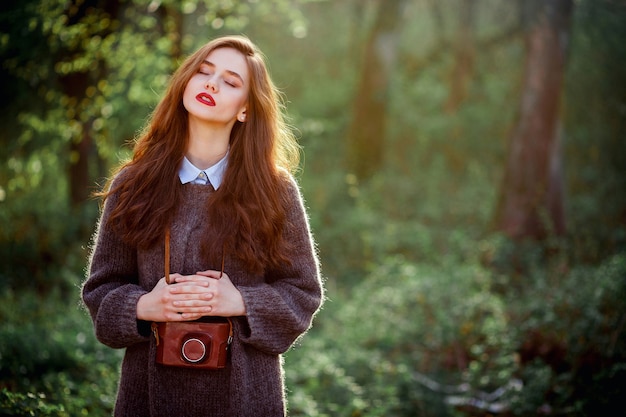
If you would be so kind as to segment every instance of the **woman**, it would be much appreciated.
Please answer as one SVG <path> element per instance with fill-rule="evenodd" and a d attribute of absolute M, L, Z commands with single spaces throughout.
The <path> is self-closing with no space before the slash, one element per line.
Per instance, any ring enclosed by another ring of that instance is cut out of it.
<path fill-rule="evenodd" d="M 90 258 L 89 275 L 82 288 L 82 297 L 92 317 L 97 338 L 112 348 L 126 348 L 115 409 L 115 416 L 281 416 L 286 413 L 280 356 L 310 327 L 313 316 L 322 304 L 323 292 L 317 258 L 301 196 L 290 171 L 297 166 L 299 148 L 284 121 L 280 96 L 270 79 L 261 52 L 245 37 L 224 37 L 211 41 L 189 57 L 175 73 L 165 94 L 136 143 L 132 160 L 121 167 L 102 196 L 105 202 Z M 204 316 L 231 317 L 234 333 L 227 367 L 217 370 L 201 370 L 159 365 L 155 362 L 156 338 L 151 336 L 150 323 L 195 320 Z M 167 285 L 164 275 L 164 238 L 168 229 L 170 235 L 172 284 Z"/>

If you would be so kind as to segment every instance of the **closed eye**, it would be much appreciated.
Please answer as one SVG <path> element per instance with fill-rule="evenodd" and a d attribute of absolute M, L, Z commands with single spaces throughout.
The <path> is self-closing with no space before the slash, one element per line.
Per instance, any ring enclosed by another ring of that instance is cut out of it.
<path fill-rule="evenodd" d="M 220 70 L 220 74 L 223 78 L 224 82 L 229 86 L 237 88 L 242 86 L 245 84 L 243 79 L 241 75 L 234 71 L 227 69 Z M 199 72 L 205 75 L 212 75 L 216 68 L 215 64 L 207 60 L 202 62 L 200 67 Z"/>
<path fill-rule="evenodd" d="M 212 75 L 213 71 L 212 64 L 210 64 L 207 62 L 203 62 L 200 66 L 198 70 L 198 73 L 205 75 Z"/>

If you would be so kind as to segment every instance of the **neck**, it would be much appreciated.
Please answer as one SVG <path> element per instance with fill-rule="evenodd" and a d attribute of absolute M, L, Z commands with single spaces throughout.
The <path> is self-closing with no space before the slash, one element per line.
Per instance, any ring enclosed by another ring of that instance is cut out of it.
<path fill-rule="evenodd" d="M 202 170 L 206 169 L 214 165 L 222 159 L 226 154 L 228 150 L 229 143 L 232 126 L 217 126 L 190 119 L 189 122 L 189 138 L 186 152 L 186 156 L 193 165 Z"/>

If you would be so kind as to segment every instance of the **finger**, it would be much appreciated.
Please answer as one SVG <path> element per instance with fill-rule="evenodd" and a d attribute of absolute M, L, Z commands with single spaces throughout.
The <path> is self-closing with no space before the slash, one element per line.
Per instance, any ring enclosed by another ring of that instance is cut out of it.
<path fill-rule="evenodd" d="M 164 283 L 168 284 L 176 282 L 177 278 L 181 276 L 179 273 L 173 273 L 175 274 L 170 274 L 167 278 L 165 277 L 162 279 Z"/>
<path fill-rule="evenodd" d="M 184 313 L 180 315 L 179 316 L 182 322 L 183 321 L 187 321 L 196 320 L 201 318 L 207 315 L 206 313 Z"/>
<path fill-rule="evenodd" d="M 197 276 L 198 275 L 215 279 L 220 279 L 224 274 L 222 272 L 214 270 L 208 270 L 204 271 L 201 271 L 197 272 Z"/>
<path fill-rule="evenodd" d="M 169 315 L 172 317 L 172 321 L 180 321 L 193 320 L 205 316 L 210 315 L 214 310 L 213 306 L 207 304 L 199 306 L 177 306 L 173 308 Z"/>
<path fill-rule="evenodd" d="M 197 274 L 193 275 L 179 275 L 176 279 L 176 283 L 191 282 L 208 282 L 208 277 L 203 275 Z"/>
<path fill-rule="evenodd" d="M 207 315 L 209 313 L 199 312 L 190 313 L 186 312 L 174 312 L 172 313 L 168 313 L 165 315 L 166 321 L 178 322 L 185 321 L 195 320 Z"/>
<path fill-rule="evenodd" d="M 168 288 L 171 295 L 172 294 L 199 294 L 206 293 L 210 286 L 208 282 L 195 282 L 191 283 L 177 283 L 172 285 Z"/>
<path fill-rule="evenodd" d="M 207 301 L 212 300 L 215 296 L 214 292 L 210 291 L 209 292 L 189 293 L 185 294 L 181 294 L 177 296 L 175 302 L 196 301 Z"/>
<path fill-rule="evenodd" d="M 204 294 L 190 295 L 184 295 L 182 299 L 179 299 L 172 301 L 172 305 L 176 308 L 183 307 L 188 307 L 205 306 L 209 300 L 210 302 L 214 297 L 214 293 L 202 293 Z"/>
<path fill-rule="evenodd" d="M 194 308 L 189 307 L 183 308 L 184 307 L 179 307 L 180 311 L 176 312 L 186 318 L 190 316 L 191 315 L 198 315 L 202 316 L 204 315 L 208 315 L 213 311 L 213 307 L 211 306 L 205 306 L 203 307 L 192 307 Z"/>
<path fill-rule="evenodd" d="M 158 288 L 165 287 L 168 285 L 165 279 L 165 277 L 164 277 L 160 279 L 159 279 L 156 284 L 154 288 Z"/>

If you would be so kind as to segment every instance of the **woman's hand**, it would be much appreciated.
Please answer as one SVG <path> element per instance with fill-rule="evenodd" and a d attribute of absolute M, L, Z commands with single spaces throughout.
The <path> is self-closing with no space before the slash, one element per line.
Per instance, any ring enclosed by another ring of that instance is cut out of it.
<path fill-rule="evenodd" d="M 210 270 L 199 272 L 195 275 L 184 276 L 179 274 L 173 274 L 169 277 L 174 284 L 167 284 L 163 277 L 151 291 L 139 298 L 137 305 L 137 319 L 149 321 L 184 321 L 195 320 L 203 316 L 232 316 L 245 315 L 246 311 L 241 295 L 225 273 L 220 276 L 220 271 Z"/>
<path fill-rule="evenodd" d="M 176 285 L 180 284 L 189 285 L 195 284 L 204 286 L 206 283 L 205 295 L 207 302 L 204 306 L 210 309 L 204 315 L 230 317 L 233 316 L 241 316 L 246 314 L 246 310 L 244 302 L 240 292 L 234 285 L 227 274 L 213 270 L 199 271 L 194 275 L 183 276 L 179 274 L 175 279 Z M 188 305 L 191 303 L 187 302 L 179 305 Z"/>

